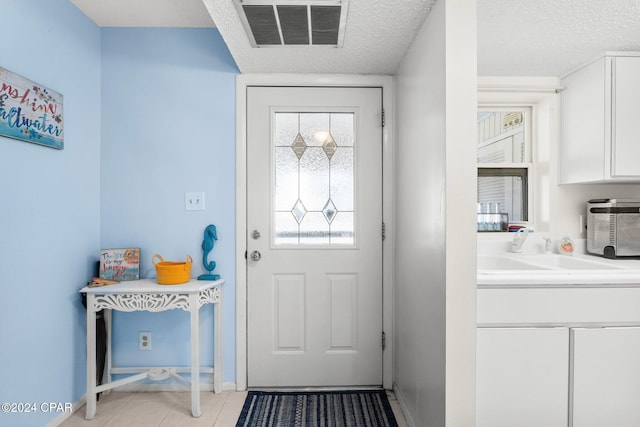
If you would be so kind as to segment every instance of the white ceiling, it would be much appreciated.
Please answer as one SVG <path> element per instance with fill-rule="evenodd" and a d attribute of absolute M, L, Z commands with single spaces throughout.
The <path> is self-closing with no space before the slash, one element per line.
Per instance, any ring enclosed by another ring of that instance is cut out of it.
<path fill-rule="evenodd" d="M 343 48 L 320 47 L 252 48 L 246 35 L 236 9 L 231 0 L 203 0 L 207 7 L 238 66 L 242 72 L 285 73 L 355 73 L 394 74 L 401 60 L 436 0 L 350 0 L 344 38 Z"/>
<path fill-rule="evenodd" d="M 640 50 L 640 0 L 478 0 L 478 75 L 519 75 L 562 76 L 605 51 L 628 50 Z"/>
<path fill-rule="evenodd" d="M 202 0 L 69 0 L 98 25 L 102 27 L 196 27 L 213 27 L 214 24 L 204 5 Z"/>
<path fill-rule="evenodd" d="M 251 48 L 243 27 L 231 0 L 69 0 L 100 26 L 113 27 L 208 27 L 217 26 L 242 72 L 327 73 L 353 73 L 394 74 L 401 59 L 436 0 L 350 0 L 344 46 L 342 49 L 319 47 Z M 640 50 L 640 0 L 478 0 L 478 74 L 483 75 L 521 75 L 560 76 L 604 51 L 621 50 Z"/>

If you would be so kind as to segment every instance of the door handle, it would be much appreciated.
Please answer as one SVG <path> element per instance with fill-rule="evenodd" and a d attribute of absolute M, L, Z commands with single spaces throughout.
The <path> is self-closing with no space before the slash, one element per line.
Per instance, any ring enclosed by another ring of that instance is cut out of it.
<path fill-rule="evenodd" d="M 261 254 L 260 252 L 256 250 L 257 251 L 253 251 L 250 256 L 251 260 L 256 262 L 261 260 Z"/>

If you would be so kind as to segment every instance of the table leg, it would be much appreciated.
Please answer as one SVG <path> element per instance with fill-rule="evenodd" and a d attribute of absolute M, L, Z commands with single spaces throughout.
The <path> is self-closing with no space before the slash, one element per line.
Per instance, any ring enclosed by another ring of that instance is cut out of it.
<path fill-rule="evenodd" d="M 96 410 L 96 336 L 96 326 L 95 297 L 91 294 L 87 294 L 87 306 L 86 319 L 87 323 L 86 327 L 87 337 L 87 377 L 86 406 L 86 419 L 91 419 L 95 416 Z"/>
<path fill-rule="evenodd" d="M 191 382 L 192 404 L 192 415 L 195 417 L 200 417 L 201 413 L 200 404 L 200 367 L 199 328 L 199 310 L 198 293 L 193 293 L 189 295 L 190 300 L 191 324 Z"/>
<path fill-rule="evenodd" d="M 111 372 L 112 368 L 112 309 L 104 309 L 104 316 L 107 336 L 106 337 L 106 348 L 105 379 L 102 383 L 108 383 L 112 382 L 112 376 Z M 110 390 L 105 392 L 110 393 Z"/>
<path fill-rule="evenodd" d="M 222 297 L 220 297 L 220 301 L 214 305 L 215 314 L 214 337 L 214 391 L 217 395 L 222 392 L 222 374 L 223 376 L 222 362 Z"/>

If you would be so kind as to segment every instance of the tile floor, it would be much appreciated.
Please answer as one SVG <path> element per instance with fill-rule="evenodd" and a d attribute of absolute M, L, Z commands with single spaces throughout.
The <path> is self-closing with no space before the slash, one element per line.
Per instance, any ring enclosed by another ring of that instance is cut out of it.
<path fill-rule="evenodd" d="M 247 392 L 225 392 L 218 394 L 207 392 L 201 392 L 201 417 L 195 419 L 191 415 L 191 396 L 189 392 L 137 392 L 137 393 L 113 391 L 102 397 L 98 403 L 96 415 L 93 420 L 85 420 L 85 407 L 80 408 L 60 426 L 65 427 L 89 426 L 94 427 L 170 427 L 195 426 L 222 427 L 234 427 L 240 414 Z M 399 427 L 407 427 L 397 400 L 392 392 L 388 392 L 389 400 L 397 420 Z"/>

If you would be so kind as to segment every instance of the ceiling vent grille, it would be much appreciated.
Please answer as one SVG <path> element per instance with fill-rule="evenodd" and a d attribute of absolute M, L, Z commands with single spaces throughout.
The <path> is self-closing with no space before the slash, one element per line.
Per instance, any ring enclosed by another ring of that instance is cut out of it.
<path fill-rule="evenodd" d="M 315 46 L 342 47 L 348 6 L 348 1 L 325 0 L 297 1 L 275 0 L 235 0 L 235 4 L 250 41 L 253 47 Z"/>

